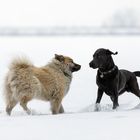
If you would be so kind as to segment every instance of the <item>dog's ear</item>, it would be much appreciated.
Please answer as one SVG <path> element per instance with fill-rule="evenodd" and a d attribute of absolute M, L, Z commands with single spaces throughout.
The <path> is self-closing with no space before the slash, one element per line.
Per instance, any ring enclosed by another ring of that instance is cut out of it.
<path fill-rule="evenodd" d="M 117 52 L 113 53 L 112 51 L 108 50 L 106 50 L 106 54 L 111 55 L 117 55 L 119 53 Z"/>
<path fill-rule="evenodd" d="M 65 61 L 64 60 L 64 56 L 62 55 L 55 54 L 55 59 L 61 62 Z"/>

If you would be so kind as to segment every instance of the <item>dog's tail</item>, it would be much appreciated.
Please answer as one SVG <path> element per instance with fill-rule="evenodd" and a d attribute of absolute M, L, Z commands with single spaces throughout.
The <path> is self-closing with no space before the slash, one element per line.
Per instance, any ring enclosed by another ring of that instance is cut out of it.
<path fill-rule="evenodd" d="M 17 70 L 21 69 L 25 69 L 30 67 L 33 66 L 33 65 L 30 60 L 26 57 L 16 57 L 18 58 L 14 58 L 9 67 L 10 70 L 14 70 L 19 69 Z"/>
<path fill-rule="evenodd" d="M 25 92 L 29 93 L 30 92 L 31 92 L 32 87 L 30 87 L 32 78 L 32 69 L 31 69 L 33 65 L 26 57 L 17 57 L 13 59 L 9 66 L 9 71 L 6 76 L 4 84 L 4 95 L 6 102 L 7 105 L 9 106 L 10 103 L 14 104 L 19 100 L 20 100 L 23 95 L 24 97 Z"/>
<path fill-rule="evenodd" d="M 9 101 L 12 97 L 16 99 L 16 100 L 20 100 L 23 95 L 26 93 L 24 92 L 30 93 L 34 87 L 32 86 L 31 88 L 32 82 L 31 84 L 33 77 L 32 69 L 33 65 L 28 58 L 24 57 L 18 57 L 14 58 L 10 64 L 9 69 L 9 73 L 8 71 L 7 76 L 5 80 L 5 97 L 8 99 L 5 99 Z M 9 94 L 11 94 L 10 96 L 9 98 Z M 9 92 L 10 90 L 11 92 L 11 93 Z"/>
<path fill-rule="evenodd" d="M 136 71 L 134 72 L 133 72 L 136 76 L 140 77 L 140 71 Z"/>

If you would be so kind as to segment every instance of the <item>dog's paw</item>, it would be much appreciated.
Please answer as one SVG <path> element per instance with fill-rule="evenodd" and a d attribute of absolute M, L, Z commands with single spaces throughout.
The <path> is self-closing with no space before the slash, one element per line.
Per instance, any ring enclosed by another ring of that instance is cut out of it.
<path fill-rule="evenodd" d="M 37 115 L 37 112 L 35 110 L 31 109 L 29 111 L 29 109 L 25 112 L 29 115 Z"/>
<path fill-rule="evenodd" d="M 114 112 L 117 111 L 121 110 L 120 109 L 120 107 L 118 106 L 114 109 L 113 110 Z"/>
<path fill-rule="evenodd" d="M 33 114 L 32 113 L 32 111 L 28 109 L 27 111 L 26 109 L 26 113 L 29 115 Z"/>
<path fill-rule="evenodd" d="M 99 103 L 96 103 L 94 108 L 95 109 L 93 110 L 97 112 L 101 110 L 101 107 Z"/>

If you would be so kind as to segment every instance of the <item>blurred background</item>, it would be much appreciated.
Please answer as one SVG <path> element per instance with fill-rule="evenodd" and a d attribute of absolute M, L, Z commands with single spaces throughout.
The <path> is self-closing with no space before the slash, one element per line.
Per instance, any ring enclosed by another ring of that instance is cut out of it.
<path fill-rule="evenodd" d="M 0 0 L 0 35 L 3 36 L 7 35 L 14 36 L 22 35 L 35 36 L 65 35 L 109 35 L 107 34 L 116 35 L 120 34 L 139 35 L 140 33 L 140 16 L 139 11 L 140 4 L 139 0 L 4 0 Z"/>

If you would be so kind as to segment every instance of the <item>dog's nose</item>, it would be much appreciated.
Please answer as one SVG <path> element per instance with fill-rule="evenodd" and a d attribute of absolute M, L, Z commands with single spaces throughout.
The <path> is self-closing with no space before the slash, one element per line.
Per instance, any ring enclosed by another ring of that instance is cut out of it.
<path fill-rule="evenodd" d="M 81 69 L 81 65 L 74 63 L 74 67 L 72 67 L 71 71 L 74 72 L 75 72 Z"/>
<path fill-rule="evenodd" d="M 90 67 L 92 67 L 92 63 L 90 61 L 89 66 Z"/>
<path fill-rule="evenodd" d="M 81 70 L 79 69 L 81 69 L 81 65 L 77 64 L 76 65 L 77 69 Z"/>

